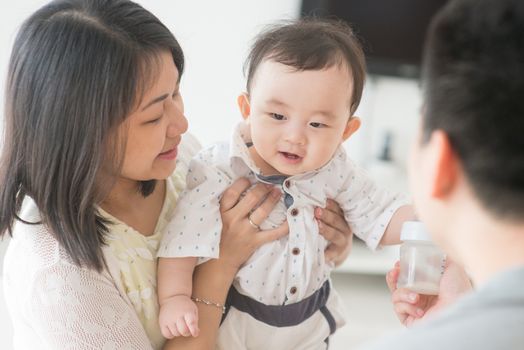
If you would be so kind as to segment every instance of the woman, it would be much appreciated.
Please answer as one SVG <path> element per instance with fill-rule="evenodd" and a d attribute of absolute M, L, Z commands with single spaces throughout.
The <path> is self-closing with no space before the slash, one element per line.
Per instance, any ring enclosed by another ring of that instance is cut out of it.
<path fill-rule="evenodd" d="M 14 345 L 16 349 L 41 348 L 160 349 L 164 342 L 157 325 L 156 274 L 156 251 L 163 228 L 173 211 L 178 195 L 184 187 L 188 160 L 199 146 L 191 137 L 181 137 L 187 128 L 179 86 L 184 64 L 183 53 L 176 39 L 158 19 L 138 5 L 126 0 L 59 0 L 45 6 L 33 14 L 23 25 L 16 39 L 11 58 L 6 93 L 6 131 L 0 177 L 0 232 L 12 234 L 13 238 L 5 259 L 5 294 L 14 326 Z M 249 186 L 246 180 L 239 180 L 223 195 L 221 211 L 224 224 L 220 258 L 204 264 L 195 271 L 194 296 L 222 305 L 237 269 L 259 245 L 287 234 L 286 226 L 257 234 L 246 216 L 263 199 L 257 210 L 260 217 L 266 217 L 279 197 L 271 189 L 261 185 L 253 187 L 240 199 Z M 334 243 L 326 254 L 338 260 L 345 258 L 349 247 L 350 233 L 336 206 L 331 204 L 323 213 L 322 234 Z M 220 309 L 203 304 L 199 306 L 201 337 L 190 339 L 178 339 L 171 345 L 186 348 L 212 348 L 221 317 Z"/>

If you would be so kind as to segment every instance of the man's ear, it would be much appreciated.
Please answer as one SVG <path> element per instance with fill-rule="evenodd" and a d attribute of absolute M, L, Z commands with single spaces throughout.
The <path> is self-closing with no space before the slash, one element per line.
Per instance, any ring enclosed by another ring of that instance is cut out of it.
<path fill-rule="evenodd" d="M 241 115 L 245 120 L 249 117 L 250 113 L 250 105 L 249 98 L 247 93 L 243 93 L 237 97 L 237 102 Z"/>
<path fill-rule="evenodd" d="M 356 116 L 353 116 L 349 118 L 342 136 L 344 141 L 346 140 L 361 127 L 361 123 L 360 119 Z"/>
<path fill-rule="evenodd" d="M 459 178 L 460 165 L 460 161 L 457 155 L 454 151 L 448 136 L 443 130 L 437 130 L 432 133 L 428 143 L 426 152 L 428 152 L 430 171 L 429 175 L 431 181 L 427 184 L 430 186 L 429 193 L 433 198 L 444 198 L 453 191 Z"/>

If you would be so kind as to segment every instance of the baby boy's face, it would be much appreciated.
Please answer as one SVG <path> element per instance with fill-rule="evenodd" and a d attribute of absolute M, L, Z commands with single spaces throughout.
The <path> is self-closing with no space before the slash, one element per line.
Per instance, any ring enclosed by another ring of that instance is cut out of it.
<path fill-rule="evenodd" d="M 338 65 L 322 70 L 297 71 L 292 67 L 269 60 L 260 64 L 254 78 L 249 98 L 250 112 L 246 118 L 250 125 L 254 151 L 277 173 L 288 175 L 295 175 L 320 168 L 330 160 L 338 147 L 345 138 L 349 137 L 350 103 L 353 91 L 353 79 L 347 68 Z"/>

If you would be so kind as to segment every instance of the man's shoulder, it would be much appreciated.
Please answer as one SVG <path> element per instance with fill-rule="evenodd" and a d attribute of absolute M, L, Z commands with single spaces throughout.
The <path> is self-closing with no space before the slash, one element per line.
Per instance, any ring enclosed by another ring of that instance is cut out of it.
<path fill-rule="evenodd" d="M 498 297 L 491 295 L 487 298 L 485 293 L 476 292 L 464 298 L 448 310 L 443 310 L 441 315 L 436 316 L 411 328 L 384 338 L 360 349 L 364 350 L 413 350 L 417 349 L 432 350 L 446 349 L 451 350 L 461 350 L 465 349 L 486 350 L 490 349 L 505 350 L 516 350 L 524 344 L 524 333 L 521 329 L 524 325 L 524 297 L 519 300 L 507 297 L 502 293 Z"/>

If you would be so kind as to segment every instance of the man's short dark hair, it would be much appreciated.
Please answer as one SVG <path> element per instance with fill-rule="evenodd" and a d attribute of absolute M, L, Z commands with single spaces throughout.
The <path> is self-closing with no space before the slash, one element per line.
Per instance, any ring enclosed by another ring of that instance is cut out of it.
<path fill-rule="evenodd" d="M 460 159 L 468 180 L 481 203 L 497 216 L 522 221 L 524 205 L 524 0 L 458 0 L 450 2 L 434 19 L 428 34 L 423 75 L 426 109 L 424 123 L 426 141 L 433 130 L 441 129 L 446 132 L 454 150 Z"/>

